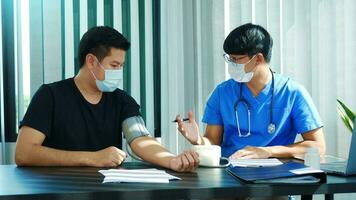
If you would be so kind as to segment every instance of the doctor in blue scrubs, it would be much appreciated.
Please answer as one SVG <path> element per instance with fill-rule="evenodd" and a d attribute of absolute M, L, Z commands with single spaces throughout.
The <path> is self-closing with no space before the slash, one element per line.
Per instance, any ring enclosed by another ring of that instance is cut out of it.
<path fill-rule="evenodd" d="M 305 88 L 290 78 L 273 72 L 269 64 L 271 57 L 273 41 L 269 33 L 261 26 L 248 23 L 234 29 L 225 39 L 223 47 L 225 52 L 224 59 L 229 65 L 230 79 L 221 83 L 215 88 L 207 102 L 204 115 L 202 121 L 207 124 L 204 136 L 199 135 L 199 130 L 192 113 L 188 113 L 189 121 L 183 121 L 179 114 L 177 117 L 178 129 L 184 137 L 194 145 L 206 145 L 213 144 L 222 146 L 222 156 L 233 158 L 267 158 L 271 157 L 284 158 L 302 158 L 309 147 L 317 147 L 321 156 L 325 153 L 325 143 L 323 131 L 323 125 L 317 110 L 310 96 Z M 301 134 L 303 141 L 295 142 L 297 134 Z"/>

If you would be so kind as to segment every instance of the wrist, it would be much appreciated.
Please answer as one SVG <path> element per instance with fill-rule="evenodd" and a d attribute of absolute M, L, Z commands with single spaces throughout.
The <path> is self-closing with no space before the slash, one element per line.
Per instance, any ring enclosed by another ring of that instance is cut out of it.
<path fill-rule="evenodd" d="M 262 147 L 267 153 L 267 158 L 274 157 L 273 154 L 272 148 L 270 147 Z"/>
<path fill-rule="evenodd" d="M 166 164 L 167 162 L 166 166 L 163 166 L 169 169 L 174 170 L 173 161 L 174 158 L 175 160 L 176 156 L 172 156 L 174 155 L 167 157 L 166 161 L 167 160 Z"/>
<path fill-rule="evenodd" d="M 196 145 L 202 145 L 203 144 L 203 140 L 201 136 L 199 134 L 197 140 L 198 141 L 192 142 L 191 143 L 191 144 Z"/>
<path fill-rule="evenodd" d="M 94 160 L 95 154 L 97 152 L 83 152 L 79 154 L 79 164 L 82 166 L 94 166 L 95 164 L 95 158 Z"/>

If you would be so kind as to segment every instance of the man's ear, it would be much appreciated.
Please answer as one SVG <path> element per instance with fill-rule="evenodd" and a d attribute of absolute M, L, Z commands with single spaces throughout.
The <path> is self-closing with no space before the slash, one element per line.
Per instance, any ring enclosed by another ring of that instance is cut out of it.
<path fill-rule="evenodd" d="M 90 70 L 91 69 L 94 68 L 95 58 L 96 57 L 92 54 L 90 53 L 86 55 L 86 64 Z"/>
<path fill-rule="evenodd" d="M 256 64 L 266 63 L 264 62 L 266 62 L 264 57 L 262 53 L 257 53 L 256 56 Z"/>

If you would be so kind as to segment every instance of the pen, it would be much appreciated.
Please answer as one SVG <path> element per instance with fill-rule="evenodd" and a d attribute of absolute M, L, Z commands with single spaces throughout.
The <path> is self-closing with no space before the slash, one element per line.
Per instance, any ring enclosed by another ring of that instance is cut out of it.
<path fill-rule="evenodd" d="M 182 121 L 188 121 L 190 119 L 188 118 L 183 118 Z M 177 122 L 177 120 L 173 120 L 172 122 Z"/>

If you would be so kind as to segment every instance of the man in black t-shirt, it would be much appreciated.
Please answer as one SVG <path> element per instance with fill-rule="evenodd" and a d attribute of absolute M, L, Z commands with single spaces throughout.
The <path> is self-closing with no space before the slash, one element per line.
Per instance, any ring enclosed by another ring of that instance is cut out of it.
<path fill-rule="evenodd" d="M 186 151 L 177 156 L 170 153 L 153 138 L 149 134 L 142 119 L 139 106 L 132 97 L 118 87 L 121 82 L 123 66 L 126 52 L 131 44 L 115 29 L 108 27 L 94 27 L 84 34 L 80 42 L 78 55 L 81 68 L 75 77 L 41 86 L 35 94 L 23 119 L 20 123 L 20 129 L 16 147 L 15 160 L 17 165 L 22 166 L 80 166 L 113 167 L 120 165 L 126 158 L 126 153 L 122 151 L 121 133 L 123 133 L 133 152 L 146 161 L 177 171 L 192 171 L 197 167 L 199 160 L 197 153 L 193 151 Z"/>

